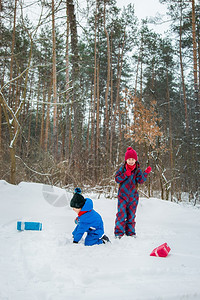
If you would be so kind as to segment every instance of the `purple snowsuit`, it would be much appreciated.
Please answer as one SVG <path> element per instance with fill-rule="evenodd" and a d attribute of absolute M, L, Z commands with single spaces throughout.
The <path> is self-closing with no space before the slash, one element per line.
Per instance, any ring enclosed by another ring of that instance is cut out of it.
<path fill-rule="evenodd" d="M 131 236 L 135 235 L 135 221 L 136 211 L 139 199 L 138 190 L 137 192 L 136 185 L 137 183 L 141 184 L 145 182 L 148 174 L 144 171 L 143 174 L 137 161 L 137 167 L 131 172 L 131 176 L 126 176 L 126 169 L 125 165 L 121 166 L 119 170 L 116 172 L 115 181 L 120 184 L 118 192 L 118 211 L 116 215 L 115 228 L 114 232 L 116 237 L 122 237 L 125 233 L 127 236 Z"/>

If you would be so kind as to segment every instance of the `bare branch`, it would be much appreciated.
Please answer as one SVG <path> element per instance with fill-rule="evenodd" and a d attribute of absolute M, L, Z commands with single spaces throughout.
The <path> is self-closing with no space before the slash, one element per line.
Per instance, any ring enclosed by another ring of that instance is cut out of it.
<path fill-rule="evenodd" d="M 13 82 L 18 79 L 22 77 L 25 72 L 26 74 L 26 71 L 34 67 L 32 66 L 30 66 L 26 68 L 21 74 L 9 81 L 3 85 L 0 91 L 2 91 L 5 87 Z"/>
<path fill-rule="evenodd" d="M 26 168 L 35 173 L 42 176 L 51 176 L 53 175 L 46 173 L 48 174 L 44 174 L 32 169 L 32 168 L 29 167 L 19 156 L 15 155 L 15 157 L 21 160 L 26 167 Z"/>

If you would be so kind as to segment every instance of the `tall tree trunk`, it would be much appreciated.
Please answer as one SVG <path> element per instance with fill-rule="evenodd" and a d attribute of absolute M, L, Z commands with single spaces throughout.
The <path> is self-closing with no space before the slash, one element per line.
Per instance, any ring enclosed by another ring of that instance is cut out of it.
<path fill-rule="evenodd" d="M 182 4 L 181 2 L 180 12 L 181 14 L 180 19 L 179 36 L 179 56 L 180 60 L 181 74 L 182 83 L 183 93 L 184 105 L 185 113 L 186 129 L 186 134 L 188 134 L 189 126 L 188 118 L 187 105 L 186 93 L 185 86 L 184 73 L 183 68 L 182 51 Z"/>
<path fill-rule="evenodd" d="M 2 158 L 2 109 L 0 104 L 0 162 Z"/>
<path fill-rule="evenodd" d="M 106 160 L 106 165 L 109 161 L 108 159 L 109 157 L 109 122 L 108 117 L 109 119 L 108 110 L 108 97 L 110 85 L 110 45 L 109 36 L 108 32 L 106 28 L 106 1 L 104 0 L 104 31 L 106 36 L 107 42 L 107 79 L 105 95 L 105 105 L 104 124 L 106 140 L 105 139 L 106 146 L 105 144 L 106 152 L 106 156 L 105 154 Z M 109 166 L 107 165 L 106 169 L 107 170 L 109 170 Z"/>
<path fill-rule="evenodd" d="M 14 55 L 15 39 L 16 20 L 17 1 L 19 0 L 15 0 L 14 15 L 14 20 L 13 29 L 12 40 L 11 55 L 10 72 L 10 81 L 12 80 L 13 76 L 13 67 Z M 12 85 L 9 85 L 9 104 L 12 108 L 13 104 L 13 100 L 11 96 Z"/>
<path fill-rule="evenodd" d="M 45 108 L 46 94 L 45 85 L 44 83 L 43 90 L 43 98 L 42 111 L 41 122 L 40 137 L 40 148 L 43 149 L 44 149 L 44 131 L 45 115 Z"/>
<path fill-rule="evenodd" d="M 195 0 L 191 0 L 192 4 L 192 31 L 193 49 L 193 63 L 194 81 L 194 86 L 195 94 L 197 105 L 198 107 L 200 104 L 199 92 L 200 88 L 198 82 L 198 76 L 197 59 L 197 49 L 196 34 L 196 30 L 195 13 Z"/>
<path fill-rule="evenodd" d="M 97 99 L 96 116 L 96 149 L 95 154 L 96 152 L 96 158 L 95 162 L 97 166 L 100 166 L 99 155 L 100 136 L 100 88 L 99 86 L 100 80 L 99 76 L 100 72 L 100 63 L 98 58 L 97 63 Z M 99 172 L 99 167 L 96 172 L 96 182 Z M 98 57 L 98 53 L 97 51 L 97 55 Z"/>
<path fill-rule="evenodd" d="M 137 94 L 137 90 L 138 76 L 140 62 L 141 58 L 140 60 L 141 46 L 140 48 L 138 58 L 136 71 L 135 78 L 135 89 L 134 87 L 135 91 L 135 97 Z"/>
<path fill-rule="evenodd" d="M 100 74 L 100 68 L 99 51 L 100 47 L 99 34 L 99 26 L 97 26 L 97 39 L 96 56 L 97 60 L 96 65 L 97 63 L 96 78 L 96 125 L 95 132 L 96 136 L 95 151 L 95 165 L 97 166 L 95 174 L 95 183 L 100 177 L 100 158 L 99 160 L 100 154 L 99 156 L 100 150 L 99 144 L 100 146 Z M 98 0 L 97 3 L 99 4 Z"/>
<path fill-rule="evenodd" d="M 10 183 L 12 184 L 16 184 L 16 156 L 15 158 L 16 151 L 15 146 L 14 146 L 10 148 L 10 155 L 11 163 L 10 178 Z"/>
<path fill-rule="evenodd" d="M 10 182 L 11 184 L 15 184 L 16 182 L 16 166 L 15 147 L 15 142 L 17 138 L 18 134 L 19 128 L 16 126 L 15 121 L 16 116 L 10 108 L 2 93 L 3 86 L 1 89 L 0 100 L 3 110 L 6 121 L 8 128 L 10 140 L 9 148 L 10 152 Z M 10 121 L 9 116 L 9 112 L 13 118 L 11 123 Z M 18 128 L 18 132 L 17 129 Z"/>
<path fill-rule="evenodd" d="M 93 98 L 93 101 L 91 101 L 91 139 L 90 150 L 93 155 L 93 159 L 94 161 L 94 156 L 95 150 L 94 152 L 95 141 L 95 137 L 94 133 L 95 129 L 95 111 L 96 95 L 96 91 L 97 85 L 96 87 L 97 81 L 97 24 L 98 4 L 98 0 L 96 0 L 96 4 L 95 19 L 95 26 L 94 31 L 95 29 L 94 46 L 94 87 L 93 96 L 91 99 Z"/>
<path fill-rule="evenodd" d="M 46 153 L 48 148 L 49 132 L 50 116 L 50 104 L 49 104 L 51 101 L 52 84 L 52 81 L 50 81 L 50 85 L 48 91 L 48 102 L 47 106 L 46 119 L 45 132 L 44 143 L 44 147 Z"/>
<path fill-rule="evenodd" d="M 174 186 L 173 178 L 174 176 L 174 170 L 173 153 L 173 144 L 172 139 L 173 141 L 172 134 L 172 118 L 171 113 L 170 96 L 169 92 L 168 75 L 168 68 L 166 65 L 166 82 L 167 94 L 166 94 L 168 106 L 169 124 L 169 135 L 170 153 L 170 162 L 171 184 L 171 201 L 173 200 Z"/>
<path fill-rule="evenodd" d="M 82 120 L 83 120 L 81 100 L 80 81 L 79 55 L 78 46 L 78 37 L 76 19 L 74 5 L 73 0 L 67 0 L 68 12 L 69 21 L 70 25 L 71 39 L 72 63 L 72 74 L 73 94 L 73 98 L 74 120 L 74 129 L 73 156 L 75 164 L 75 169 L 77 176 L 80 176 L 80 163 L 81 159 L 82 139 Z"/>
<path fill-rule="evenodd" d="M 28 157 L 30 153 L 31 145 L 31 128 L 32 114 L 29 114 L 29 119 L 28 128 L 28 132 L 27 145 L 27 149 L 26 156 Z"/>
<path fill-rule="evenodd" d="M 199 134 L 200 130 L 200 86 L 198 80 L 198 73 L 197 52 L 196 31 L 195 9 L 195 0 L 191 0 L 192 4 L 192 30 L 193 50 L 193 62 L 194 82 L 194 90 L 196 106 L 195 109 L 195 122 L 194 143 L 194 154 L 193 161 L 199 161 L 200 159 L 200 150 L 199 152 L 200 136 Z M 195 177 L 194 186 L 196 190 L 198 189 L 199 185 L 198 180 L 199 174 L 199 170 L 196 166 L 195 171 Z"/>
<path fill-rule="evenodd" d="M 113 73 L 112 58 L 112 54 L 111 56 L 111 69 L 110 90 L 110 124 L 111 122 L 110 129 L 110 155 L 109 160 L 110 158 L 110 163 L 113 163 L 113 143 L 114 127 L 114 121 L 113 104 Z M 112 53 L 112 33 L 111 36 L 111 48 L 110 52 Z"/>
<path fill-rule="evenodd" d="M 24 107 L 25 102 L 26 98 L 28 82 L 29 69 L 30 67 L 32 56 L 32 52 L 33 42 L 31 38 L 31 42 L 29 56 L 28 65 L 27 69 L 25 73 L 26 73 L 24 84 L 24 88 L 22 94 L 22 99 L 20 102 L 15 114 L 15 118 L 13 122 L 13 126 L 14 126 L 10 131 L 10 143 L 11 141 L 10 148 L 11 168 L 10 178 L 10 182 L 13 184 L 16 184 L 16 159 L 15 155 L 16 151 L 16 145 L 18 137 L 20 132 L 19 125 L 18 121 L 21 113 Z M 20 75 L 20 77 L 21 77 L 24 72 L 23 71 Z"/>
<path fill-rule="evenodd" d="M 63 162 L 65 159 L 65 153 L 66 147 L 65 149 L 66 139 L 66 123 L 63 123 L 62 126 L 62 140 L 61 155 L 61 161 Z"/>
<path fill-rule="evenodd" d="M 53 149 L 56 160 L 57 158 L 57 85 L 56 66 L 56 42 L 55 23 L 55 15 L 54 0 L 52 0 L 52 57 L 53 63 L 52 67 L 53 83 L 53 99 L 54 105 L 53 124 Z"/>
<path fill-rule="evenodd" d="M 140 77 L 140 100 L 142 100 L 143 94 L 143 63 L 141 59 Z"/>
<path fill-rule="evenodd" d="M 200 84 L 200 20 L 199 23 L 197 25 L 197 37 L 198 51 L 198 67 L 199 81 L 199 86 Z"/>
<path fill-rule="evenodd" d="M 38 85 L 37 96 L 37 104 L 36 113 L 35 128 L 35 138 L 37 135 L 38 123 L 39 109 L 40 94 L 40 82 L 41 74 L 39 73 Z"/>
<path fill-rule="evenodd" d="M 2 107 L 0 103 L 0 161 L 2 157 Z M 6 68 L 3 68 L 3 72 L 1 79 L 0 85 L 1 89 L 4 83 L 5 69 Z M 5 66 L 5 63 L 3 63 L 3 67 Z M 1 38 L 1 33 L 0 36 Z M 1 22 L 0 24 L 1 26 Z M 0 99 L 1 101 L 1 97 Z"/>
<path fill-rule="evenodd" d="M 69 85 L 69 80 L 70 82 L 69 75 L 69 33 L 70 29 L 69 24 L 69 15 L 67 1 L 66 4 L 66 14 L 67 20 L 66 39 L 66 52 L 65 56 L 66 62 L 66 70 L 65 74 L 66 82 L 66 104 L 67 102 L 66 109 L 66 122 L 65 120 L 66 126 L 65 141 L 66 147 L 65 151 L 66 155 L 65 156 L 67 160 L 70 158 L 71 137 L 71 114 L 69 113 L 70 109 L 70 105 L 69 103 L 70 99 L 68 90 L 70 86 Z"/>
<path fill-rule="evenodd" d="M 89 146 L 90 148 L 90 132 L 91 116 L 91 110 L 92 106 L 90 104 L 89 113 L 88 124 L 87 128 L 86 141 L 86 157 L 84 158 L 88 159 L 88 154 L 90 151 Z M 92 102 L 92 91 L 91 92 L 91 104 Z M 92 83 L 91 86 L 92 87 Z M 92 88 L 90 89 L 92 90 Z"/>
<path fill-rule="evenodd" d="M 117 72 L 117 83 L 116 102 L 116 113 L 115 115 L 114 130 L 116 126 L 116 114 L 118 114 L 119 136 L 118 143 L 118 147 L 117 164 L 121 161 L 122 155 L 122 148 L 121 150 L 122 142 L 122 135 L 121 120 L 120 101 L 120 91 L 121 77 L 123 62 L 123 58 L 125 43 L 125 36 L 126 38 L 125 32 L 126 32 L 124 28 L 124 34 L 123 38 L 122 47 L 123 48 L 119 49 L 118 59 Z"/>

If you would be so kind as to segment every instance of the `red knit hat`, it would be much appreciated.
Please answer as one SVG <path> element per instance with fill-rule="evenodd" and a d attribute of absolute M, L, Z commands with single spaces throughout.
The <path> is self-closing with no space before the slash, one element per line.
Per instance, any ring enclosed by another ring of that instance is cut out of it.
<path fill-rule="evenodd" d="M 128 147 L 126 152 L 125 155 L 125 161 L 130 158 L 132 158 L 136 160 L 137 162 L 137 154 L 135 150 L 131 147 Z"/>

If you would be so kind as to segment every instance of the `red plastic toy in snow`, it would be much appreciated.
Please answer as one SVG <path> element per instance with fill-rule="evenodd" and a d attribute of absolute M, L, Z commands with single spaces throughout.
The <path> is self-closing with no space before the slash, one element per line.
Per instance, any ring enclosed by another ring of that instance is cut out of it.
<path fill-rule="evenodd" d="M 162 257 L 166 257 L 169 253 L 171 249 L 170 248 L 167 243 L 165 243 L 161 245 L 156 248 L 151 252 L 150 256 Z"/>

